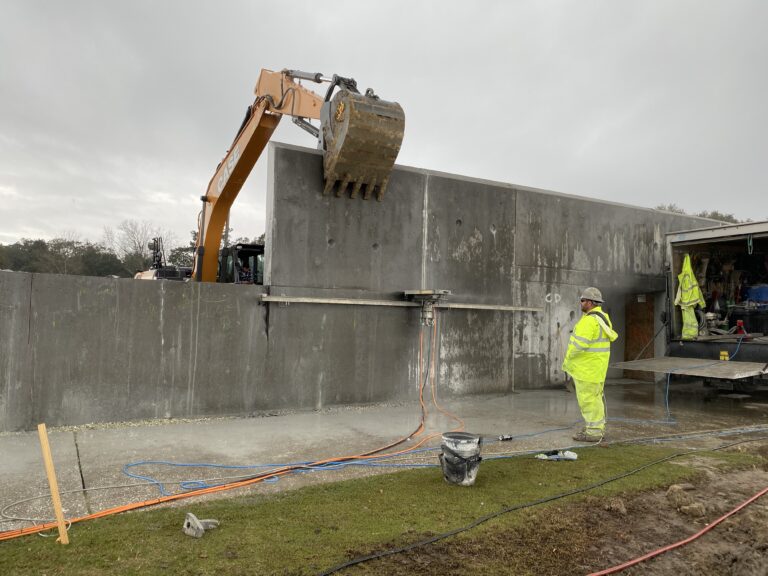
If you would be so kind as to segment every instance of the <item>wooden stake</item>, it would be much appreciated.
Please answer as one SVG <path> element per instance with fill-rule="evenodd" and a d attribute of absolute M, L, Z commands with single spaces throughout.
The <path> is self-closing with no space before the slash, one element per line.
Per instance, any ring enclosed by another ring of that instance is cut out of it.
<path fill-rule="evenodd" d="M 47 476 L 60 537 L 56 540 L 63 544 L 69 544 L 68 534 L 65 523 L 53 461 L 47 434 L 46 425 L 42 423 L 38 425 L 38 432 Z"/>

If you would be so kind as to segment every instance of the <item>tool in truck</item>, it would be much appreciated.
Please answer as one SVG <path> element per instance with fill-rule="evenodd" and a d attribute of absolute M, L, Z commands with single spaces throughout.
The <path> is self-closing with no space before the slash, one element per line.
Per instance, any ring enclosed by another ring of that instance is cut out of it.
<path fill-rule="evenodd" d="M 399 103 L 381 100 L 370 88 L 360 94 L 355 79 L 289 70 L 277 71 L 261 70 L 255 90 L 256 95 L 230 148 L 220 163 L 202 199 L 203 205 L 199 220 L 197 242 L 194 259 L 193 278 L 199 281 L 216 282 L 219 266 L 221 237 L 233 202 L 284 114 L 291 115 L 295 123 L 318 139 L 319 147 L 323 150 L 324 194 L 334 193 L 339 197 L 349 193 L 349 197 L 382 200 L 403 138 L 405 118 Z M 302 86 L 300 80 L 329 84 L 324 98 Z M 319 120 L 319 127 L 310 121 Z"/>

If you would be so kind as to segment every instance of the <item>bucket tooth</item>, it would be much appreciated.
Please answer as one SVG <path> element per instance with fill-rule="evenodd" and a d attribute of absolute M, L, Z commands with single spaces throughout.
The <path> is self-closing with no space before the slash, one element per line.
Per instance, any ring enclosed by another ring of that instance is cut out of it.
<path fill-rule="evenodd" d="M 360 179 L 353 184 L 352 190 L 350 196 L 351 200 L 357 198 L 357 196 L 363 184 L 363 180 L 361 179 Z"/>
<path fill-rule="evenodd" d="M 334 186 L 336 183 L 336 178 L 332 176 L 328 176 L 325 181 L 325 185 L 323 191 L 323 195 L 326 196 L 333 190 Z"/>
<path fill-rule="evenodd" d="M 340 184 L 336 192 L 336 197 L 340 197 L 345 194 L 349 184 L 350 178 L 349 174 L 345 174 L 344 178 L 342 179 Z"/>
<path fill-rule="evenodd" d="M 387 176 L 382 182 L 379 188 L 377 195 L 377 201 L 381 201 L 383 198 L 385 192 L 388 185 L 389 178 Z"/>
<path fill-rule="evenodd" d="M 366 183 L 365 191 L 363 196 L 364 200 L 368 200 L 370 199 L 376 185 L 376 179 L 375 177 L 370 180 L 370 181 Z"/>

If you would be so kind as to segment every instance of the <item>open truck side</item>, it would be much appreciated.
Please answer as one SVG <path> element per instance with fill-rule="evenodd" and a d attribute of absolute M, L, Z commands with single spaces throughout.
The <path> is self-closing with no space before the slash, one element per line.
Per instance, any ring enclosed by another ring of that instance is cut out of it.
<path fill-rule="evenodd" d="M 664 317 L 666 324 L 666 354 L 660 357 L 616 363 L 612 367 L 656 373 L 693 376 L 729 389 L 750 390 L 762 385 L 768 385 L 768 222 L 752 222 L 669 233 L 666 237 L 667 289 Z M 674 304 L 680 283 L 679 278 L 686 255 L 689 259 L 705 305 L 694 307 L 697 327 L 695 336 L 684 337 L 681 308 Z"/>

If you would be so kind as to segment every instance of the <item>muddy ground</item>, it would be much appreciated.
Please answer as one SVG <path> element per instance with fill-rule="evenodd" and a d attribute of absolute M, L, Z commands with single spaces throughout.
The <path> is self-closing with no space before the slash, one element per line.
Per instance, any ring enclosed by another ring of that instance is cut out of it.
<path fill-rule="evenodd" d="M 579 574 L 584 575 L 611 567 L 691 536 L 744 501 L 768 486 L 768 464 L 746 470 L 724 472 L 718 469 L 710 458 L 699 456 L 680 465 L 694 466 L 702 471 L 700 478 L 691 484 L 674 486 L 661 490 L 606 499 L 590 496 L 578 503 L 564 501 L 554 506 L 529 512 L 526 527 L 512 531 L 493 528 L 448 539 L 404 553 L 369 562 L 343 573 L 412 575 L 527 574 L 542 576 Z M 692 543 L 620 572 L 624 575 L 662 576 L 709 575 L 768 576 L 768 494 L 723 522 Z M 768 445 L 756 450 L 768 461 Z"/>

